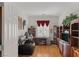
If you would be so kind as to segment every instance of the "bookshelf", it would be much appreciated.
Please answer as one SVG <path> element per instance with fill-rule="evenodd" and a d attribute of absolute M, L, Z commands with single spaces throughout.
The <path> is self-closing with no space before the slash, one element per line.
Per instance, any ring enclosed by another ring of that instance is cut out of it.
<path fill-rule="evenodd" d="M 78 44 L 79 40 L 79 19 L 75 19 L 77 20 L 71 22 L 71 46 L 78 47 L 79 47 L 79 42 Z"/>
<path fill-rule="evenodd" d="M 54 39 L 53 41 L 56 45 L 57 43 L 57 36 L 58 34 L 57 29 L 57 25 L 54 25 L 53 27 L 53 31 L 54 35 L 53 33 L 53 39 Z"/>
<path fill-rule="evenodd" d="M 57 38 L 59 38 L 59 27 L 57 27 L 57 34 L 58 32 Z"/>
<path fill-rule="evenodd" d="M 63 26 L 60 26 L 60 31 L 59 34 L 61 40 L 62 38 Z"/>
<path fill-rule="evenodd" d="M 71 34 L 70 36 L 71 40 L 70 39 L 71 49 L 71 56 L 75 57 L 79 57 L 79 19 L 76 19 L 72 21 L 70 27 L 71 31 L 70 35 Z"/>

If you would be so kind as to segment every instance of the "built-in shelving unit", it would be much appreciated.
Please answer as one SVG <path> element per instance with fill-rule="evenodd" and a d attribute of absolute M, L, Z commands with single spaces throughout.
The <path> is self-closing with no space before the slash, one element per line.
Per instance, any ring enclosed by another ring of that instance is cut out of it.
<path fill-rule="evenodd" d="M 70 25 L 65 26 L 64 24 L 63 26 L 63 31 L 67 30 L 67 32 L 68 30 L 70 35 Z"/>
<path fill-rule="evenodd" d="M 57 29 L 58 36 L 57 34 L 58 40 L 57 38 L 58 44 L 57 42 L 61 55 L 65 57 L 71 56 L 70 55 L 70 51 L 71 51 L 70 47 L 71 49 L 69 42 L 67 42 L 63 40 L 62 39 L 62 33 L 66 30 L 70 31 L 70 26 L 59 26 Z"/>
<path fill-rule="evenodd" d="M 53 37 L 53 41 L 56 45 L 57 43 L 57 36 L 58 34 L 57 29 L 57 25 L 54 25 L 53 28 L 53 34 L 54 32 Z"/>
<path fill-rule="evenodd" d="M 77 19 L 71 22 L 71 46 L 79 47 L 79 43 L 78 45 L 79 41 L 79 19 Z"/>
<path fill-rule="evenodd" d="M 62 38 L 63 26 L 60 26 L 60 30 L 59 28 L 60 32 L 59 31 L 60 40 Z"/>
<path fill-rule="evenodd" d="M 79 19 L 76 19 L 72 21 L 71 24 L 71 39 L 70 43 L 72 48 L 71 49 L 71 56 L 75 57 L 79 57 Z"/>
<path fill-rule="evenodd" d="M 57 27 L 57 34 L 58 32 L 57 38 L 59 38 L 59 27 Z"/>
<path fill-rule="evenodd" d="M 69 35 L 70 33 L 70 26 L 63 26 L 65 25 L 59 27 L 59 36 L 60 40 L 62 37 L 62 33 L 66 30 L 68 30 L 69 31 Z"/>

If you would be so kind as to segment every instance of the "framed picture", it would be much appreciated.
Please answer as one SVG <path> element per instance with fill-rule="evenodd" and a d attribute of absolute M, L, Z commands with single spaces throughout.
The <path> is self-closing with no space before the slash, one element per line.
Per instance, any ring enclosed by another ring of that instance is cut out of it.
<path fill-rule="evenodd" d="M 25 25 L 26 25 L 26 21 L 24 19 L 23 22 L 23 30 Z"/>
<path fill-rule="evenodd" d="M 23 21 L 22 17 L 18 16 L 18 28 L 19 30 L 23 30 Z"/>

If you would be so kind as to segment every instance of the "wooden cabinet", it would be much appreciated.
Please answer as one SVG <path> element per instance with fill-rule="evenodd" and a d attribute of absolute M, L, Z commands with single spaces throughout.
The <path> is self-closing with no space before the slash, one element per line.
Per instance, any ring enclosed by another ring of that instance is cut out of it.
<path fill-rule="evenodd" d="M 59 42 L 59 48 L 62 55 L 62 56 L 66 57 L 70 57 L 71 55 L 71 47 L 69 43 L 65 41 L 61 40 Z"/>
<path fill-rule="evenodd" d="M 70 25 L 69 27 L 65 26 L 61 26 L 57 29 L 60 29 L 58 31 L 59 35 L 59 39 L 57 40 L 58 42 L 58 46 L 60 50 L 60 52 L 62 55 L 62 56 L 66 57 L 70 57 L 71 55 L 71 47 L 69 43 L 70 42 L 67 42 L 63 40 L 62 39 L 62 33 L 66 30 L 70 31 Z"/>

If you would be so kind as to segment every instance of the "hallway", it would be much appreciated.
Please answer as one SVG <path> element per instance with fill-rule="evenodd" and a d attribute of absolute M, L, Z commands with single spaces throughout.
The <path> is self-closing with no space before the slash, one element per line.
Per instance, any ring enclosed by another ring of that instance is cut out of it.
<path fill-rule="evenodd" d="M 58 49 L 57 45 L 53 45 L 51 46 L 47 45 L 49 46 L 45 45 L 47 46 L 43 45 L 41 46 L 36 46 L 34 52 L 32 56 L 37 57 L 61 57 L 61 55 L 59 51 L 59 47 Z"/>

